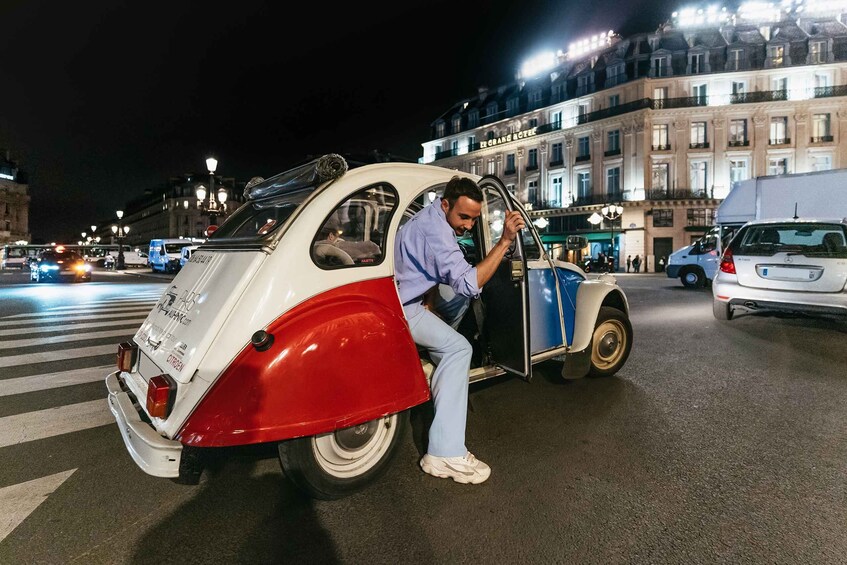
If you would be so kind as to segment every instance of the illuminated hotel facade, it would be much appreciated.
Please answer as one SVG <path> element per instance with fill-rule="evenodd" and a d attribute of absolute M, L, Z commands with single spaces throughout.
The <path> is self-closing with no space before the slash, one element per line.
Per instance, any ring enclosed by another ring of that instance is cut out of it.
<path fill-rule="evenodd" d="M 610 254 L 613 240 L 617 270 L 622 270 L 626 257 L 639 255 L 652 272 L 660 258 L 698 238 L 712 223 L 716 209 L 735 181 L 760 176 L 847 167 L 847 2 L 809 0 L 804 3 L 758 13 L 742 6 L 738 12 L 691 10 L 680 12 L 655 32 L 622 38 L 609 31 L 571 46 L 568 53 L 554 55 L 554 65 L 538 73 L 524 68 L 513 83 L 493 89 L 480 88 L 477 96 L 459 102 L 433 123 L 430 141 L 423 143 L 423 162 L 482 175 L 496 174 L 529 210 L 555 257 L 581 258 L 562 249 L 567 235 L 584 235 L 590 243 L 579 255 Z M 624 207 L 622 217 L 615 223 L 590 224 L 588 218 L 610 203 Z"/>

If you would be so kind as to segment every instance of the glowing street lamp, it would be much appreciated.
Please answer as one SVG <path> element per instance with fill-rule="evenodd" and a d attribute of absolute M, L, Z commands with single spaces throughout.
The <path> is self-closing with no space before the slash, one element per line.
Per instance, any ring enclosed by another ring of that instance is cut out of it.
<path fill-rule="evenodd" d="M 121 222 L 124 212 L 119 209 L 116 213 L 118 220 L 118 225 L 112 225 L 111 228 L 117 239 L 119 248 L 116 264 L 116 269 L 121 270 L 125 269 L 125 260 L 124 258 L 122 241 L 123 239 L 129 231 L 129 226 L 121 225 Z"/>
<path fill-rule="evenodd" d="M 226 208 L 225 204 L 227 200 L 228 194 L 225 187 L 221 186 L 217 192 L 217 200 L 215 196 L 215 172 L 217 168 L 218 162 L 213 156 L 206 159 L 206 165 L 210 175 L 210 181 L 208 193 L 208 200 L 206 200 L 207 190 L 205 186 L 201 184 L 197 185 L 195 192 L 201 213 L 210 215 L 210 224 L 214 226 L 217 222 L 217 216 L 222 216 L 226 214 Z"/>

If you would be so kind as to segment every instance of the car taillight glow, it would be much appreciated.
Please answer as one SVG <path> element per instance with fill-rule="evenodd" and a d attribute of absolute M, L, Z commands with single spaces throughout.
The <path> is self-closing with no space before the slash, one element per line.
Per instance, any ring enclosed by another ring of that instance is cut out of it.
<path fill-rule="evenodd" d="M 119 344 L 117 356 L 117 366 L 119 370 L 126 372 L 131 372 L 135 366 L 138 356 L 138 347 L 136 344 L 129 342 L 123 342 Z"/>
<path fill-rule="evenodd" d="M 176 390 L 176 384 L 167 374 L 163 374 L 151 378 L 148 383 L 148 389 L 146 403 L 146 408 L 150 417 L 163 418 L 167 418 L 173 406 Z"/>
<path fill-rule="evenodd" d="M 727 248 L 724 252 L 720 264 L 720 271 L 725 273 L 732 274 L 736 274 L 736 269 L 734 264 L 733 255 L 731 249 Z"/>

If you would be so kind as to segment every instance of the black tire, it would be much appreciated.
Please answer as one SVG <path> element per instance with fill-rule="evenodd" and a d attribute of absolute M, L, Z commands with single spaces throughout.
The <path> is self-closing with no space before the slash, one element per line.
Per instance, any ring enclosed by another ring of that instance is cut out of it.
<path fill-rule="evenodd" d="M 400 438 L 404 436 L 408 423 L 408 410 L 331 433 L 285 441 L 278 444 L 279 459 L 283 472 L 297 487 L 312 497 L 325 500 L 338 499 L 358 491 L 370 484 L 385 472 L 397 449 Z"/>
<path fill-rule="evenodd" d="M 602 306 L 598 314 L 591 343 L 591 356 L 589 376 L 596 377 L 605 377 L 614 375 L 625 363 L 631 351 L 633 339 L 633 333 L 631 324 L 627 316 L 621 311 L 615 308 Z"/>
<path fill-rule="evenodd" d="M 681 272 L 680 279 L 683 285 L 688 288 L 702 288 L 705 283 L 705 277 L 703 272 L 698 269 L 686 269 Z"/>
<path fill-rule="evenodd" d="M 720 321 L 728 321 L 732 320 L 734 312 L 728 302 L 719 301 L 715 299 L 713 302 L 713 314 L 716 319 Z"/>

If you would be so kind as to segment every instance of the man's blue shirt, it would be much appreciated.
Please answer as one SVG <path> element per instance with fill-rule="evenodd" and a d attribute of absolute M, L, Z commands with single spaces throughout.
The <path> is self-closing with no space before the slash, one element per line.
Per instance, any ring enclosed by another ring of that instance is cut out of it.
<path fill-rule="evenodd" d="M 405 304 L 422 295 L 435 285 L 440 283 L 449 285 L 458 294 L 468 297 L 477 297 L 480 293 L 477 281 L 477 269 L 468 263 L 459 247 L 454 230 L 450 226 L 441 207 L 441 198 L 436 198 L 432 203 L 417 213 L 399 230 L 395 243 L 394 255 L 395 267 L 395 277 L 402 303 Z"/>

